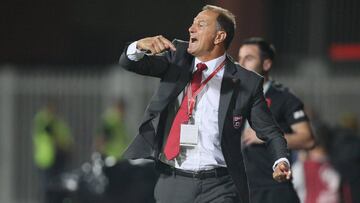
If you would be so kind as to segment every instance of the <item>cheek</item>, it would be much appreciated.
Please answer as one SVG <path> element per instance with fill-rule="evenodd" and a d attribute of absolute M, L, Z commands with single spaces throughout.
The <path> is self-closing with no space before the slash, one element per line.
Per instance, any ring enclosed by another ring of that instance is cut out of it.
<path fill-rule="evenodd" d="M 247 62 L 243 62 L 245 63 L 243 64 L 246 69 L 254 71 L 256 70 L 256 63 L 255 63 L 252 61 L 245 61 Z"/>
<path fill-rule="evenodd" d="M 206 32 L 205 34 L 204 32 L 203 39 L 204 41 L 208 43 L 211 42 L 209 43 L 213 43 L 215 41 L 215 37 L 216 37 L 214 33 L 212 32 Z"/>
<path fill-rule="evenodd" d="M 262 66 L 260 62 L 256 60 L 250 60 L 245 63 L 251 70 L 252 70 L 257 72 L 262 71 Z"/>

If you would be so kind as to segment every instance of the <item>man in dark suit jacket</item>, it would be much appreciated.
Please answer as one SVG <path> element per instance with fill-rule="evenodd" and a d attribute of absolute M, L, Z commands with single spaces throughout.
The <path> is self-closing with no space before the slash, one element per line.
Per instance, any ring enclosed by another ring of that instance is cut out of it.
<path fill-rule="evenodd" d="M 125 153 L 124 157 L 130 159 L 147 158 L 156 160 L 156 164 L 161 173 L 155 189 L 155 199 L 159 202 L 249 202 L 248 185 L 240 145 L 240 137 L 244 119 L 248 119 L 250 124 L 257 133 L 258 137 L 266 142 L 274 163 L 273 178 L 278 181 L 289 181 L 291 173 L 287 158 L 286 142 L 281 131 L 276 124 L 266 104 L 263 94 L 263 78 L 254 72 L 248 71 L 234 63 L 230 57 L 226 55 L 226 51 L 229 46 L 234 35 L 235 21 L 233 14 L 223 8 L 207 5 L 194 19 L 193 25 L 189 28 L 190 38 L 189 42 L 175 40 L 171 42 L 162 36 L 150 37 L 139 40 L 127 47 L 121 57 L 119 62 L 122 67 L 138 74 L 157 77 L 161 79 L 159 87 L 148 106 L 143 120 L 139 128 L 139 132 Z M 173 128 L 180 129 L 181 124 L 180 137 L 180 148 L 174 157 L 169 156 L 166 151 L 178 147 L 168 147 L 169 142 L 174 138 Z M 215 76 L 209 80 L 203 80 L 203 85 L 200 93 L 192 90 L 199 73 L 203 79 Z M 177 122 L 181 114 L 185 114 L 187 125 Z M 195 108 L 191 104 L 192 95 L 197 94 Z M 184 142 L 188 139 L 192 140 L 190 146 Z M 201 68 L 205 64 L 205 71 Z M 195 142 L 192 136 L 196 137 Z"/>

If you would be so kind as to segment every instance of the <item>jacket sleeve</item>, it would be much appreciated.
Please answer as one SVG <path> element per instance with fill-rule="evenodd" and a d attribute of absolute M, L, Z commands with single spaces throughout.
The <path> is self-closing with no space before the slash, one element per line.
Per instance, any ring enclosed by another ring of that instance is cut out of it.
<path fill-rule="evenodd" d="M 161 78 L 166 72 L 169 66 L 170 61 L 171 61 L 174 54 L 174 52 L 172 51 L 167 51 L 160 55 L 152 56 L 146 55 L 141 59 L 138 61 L 133 61 L 128 58 L 127 54 L 127 50 L 128 46 L 126 46 L 123 52 L 120 57 L 119 61 L 119 65 L 123 68 L 127 70 L 141 75 L 150 76 Z"/>
<path fill-rule="evenodd" d="M 267 148 L 273 156 L 273 162 L 281 158 L 286 158 L 288 155 L 287 144 L 285 139 L 283 133 L 276 122 L 267 106 L 263 93 L 263 77 L 258 82 L 254 91 L 251 110 L 250 112 L 249 123 L 251 127 L 255 130 L 257 135 L 259 139 L 265 141 Z"/>

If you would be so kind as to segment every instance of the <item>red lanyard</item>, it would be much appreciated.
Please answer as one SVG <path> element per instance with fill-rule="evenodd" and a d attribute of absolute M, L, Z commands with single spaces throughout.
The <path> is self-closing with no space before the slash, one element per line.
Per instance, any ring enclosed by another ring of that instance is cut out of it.
<path fill-rule="evenodd" d="M 225 59 L 207 78 L 201 83 L 199 88 L 195 91 L 193 95 L 192 96 L 191 83 L 190 84 L 187 91 L 188 101 L 188 113 L 189 119 L 192 119 L 192 116 L 193 110 L 195 106 L 196 101 L 196 97 L 210 80 L 223 68 L 225 64 Z"/>

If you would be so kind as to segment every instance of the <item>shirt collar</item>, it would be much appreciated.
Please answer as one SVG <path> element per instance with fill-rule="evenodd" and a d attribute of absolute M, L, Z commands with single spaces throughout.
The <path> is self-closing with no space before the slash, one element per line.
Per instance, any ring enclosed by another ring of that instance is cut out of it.
<path fill-rule="evenodd" d="M 263 93 L 266 94 L 266 93 L 269 89 L 271 84 L 271 81 L 270 80 L 266 81 L 263 85 Z"/>
<path fill-rule="evenodd" d="M 195 67 L 194 72 L 197 69 L 196 66 L 198 63 L 205 63 L 207 65 L 208 69 L 205 71 L 211 71 L 211 72 L 215 70 L 226 58 L 226 53 L 223 54 L 223 55 L 219 57 L 206 62 L 203 62 L 201 61 L 197 58 L 195 58 L 195 62 L 194 63 Z"/>

